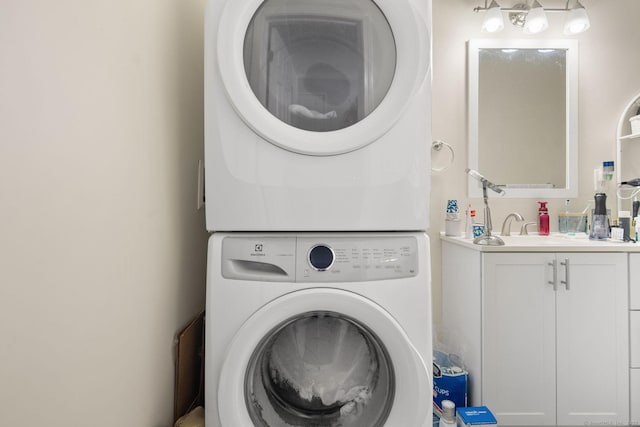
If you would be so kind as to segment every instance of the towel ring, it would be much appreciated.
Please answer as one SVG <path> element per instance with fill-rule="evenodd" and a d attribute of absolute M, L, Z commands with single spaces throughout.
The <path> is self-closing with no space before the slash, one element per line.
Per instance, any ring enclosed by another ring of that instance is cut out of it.
<path fill-rule="evenodd" d="M 453 163 L 455 157 L 455 153 L 453 147 L 449 144 L 443 141 L 439 140 L 432 141 L 431 149 L 437 152 L 441 151 L 443 147 L 447 147 L 451 153 L 451 157 L 449 161 L 445 166 L 438 168 L 431 167 L 432 172 L 441 172 L 449 168 Z"/>

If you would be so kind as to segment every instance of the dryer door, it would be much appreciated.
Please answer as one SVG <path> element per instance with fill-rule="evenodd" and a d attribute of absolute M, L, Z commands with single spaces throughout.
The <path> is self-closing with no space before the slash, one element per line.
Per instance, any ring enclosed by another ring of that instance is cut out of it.
<path fill-rule="evenodd" d="M 409 0 L 229 0 L 221 16 L 217 41 L 217 59 L 221 76 L 230 101 L 239 115 L 255 132 L 272 143 L 295 152 L 314 155 L 330 155 L 352 151 L 374 141 L 390 129 L 403 113 L 414 93 L 425 80 L 430 60 L 430 46 L 427 22 Z"/>
<path fill-rule="evenodd" d="M 218 391 L 218 402 L 221 425 L 225 427 L 249 426 L 264 427 L 282 427 L 308 425 L 334 427 L 422 426 L 431 411 L 432 386 L 428 369 L 399 324 L 377 304 L 354 293 L 333 289 L 310 289 L 290 293 L 264 306 L 245 322 L 234 338 L 222 368 Z"/>

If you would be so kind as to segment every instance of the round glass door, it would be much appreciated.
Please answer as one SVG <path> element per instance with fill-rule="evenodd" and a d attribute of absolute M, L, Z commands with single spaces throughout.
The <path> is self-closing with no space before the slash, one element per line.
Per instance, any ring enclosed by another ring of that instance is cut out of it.
<path fill-rule="evenodd" d="M 390 88 L 396 68 L 396 47 L 391 27 L 379 7 L 371 0 L 353 0 L 337 2 L 333 0 L 266 0 L 255 13 L 246 32 L 243 51 L 245 73 L 253 92 L 263 106 L 273 115 L 287 124 L 306 131 L 325 132 L 346 128 L 364 119 L 381 103 Z"/>
<path fill-rule="evenodd" d="M 209 96 L 225 96 L 244 123 L 263 139 L 281 148 L 300 154 L 319 156 L 336 155 L 351 152 L 376 141 L 391 129 L 406 112 L 422 86 L 429 83 L 430 47 L 428 19 L 412 0 L 239 0 L 225 2 L 216 33 L 216 62 L 224 92 L 209 92 Z"/>
<path fill-rule="evenodd" d="M 387 351 L 378 337 L 364 325 L 353 319 L 335 312 L 310 312 L 288 320 L 270 331 L 252 354 L 245 378 L 245 399 L 250 418 L 255 426 L 262 427 L 311 425 L 320 427 L 355 426 L 379 427 L 385 424 L 393 403 L 395 387 L 394 371 Z"/>

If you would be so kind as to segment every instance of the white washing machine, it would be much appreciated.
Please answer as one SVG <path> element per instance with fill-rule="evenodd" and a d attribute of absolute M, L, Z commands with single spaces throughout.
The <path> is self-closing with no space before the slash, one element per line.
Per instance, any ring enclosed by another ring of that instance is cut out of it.
<path fill-rule="evenodd" d="M 432 425 L 432 408 L 430 263 L 428 237 L 422 233 L 262 233 L 216 233 L 210 238 L 206 326 L 205 387 L 206 427 L 424 427 Z"/>
<path fill-rule="evenodd" d="M 207 228 L 211 231 L 274 231 L 423 230 L 428 228 L 431 109 L 430 46 L 431 0 L 208 0 L 205 30 L 205 178 Z"/>

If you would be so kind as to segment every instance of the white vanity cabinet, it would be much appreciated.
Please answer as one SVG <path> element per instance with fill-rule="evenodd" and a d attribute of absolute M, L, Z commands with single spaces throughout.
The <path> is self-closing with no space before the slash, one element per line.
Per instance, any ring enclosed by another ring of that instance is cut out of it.
<path fill-rule="evenodd" d="M 470 373 L 470 405 L 487 405 L 502 425 L 623 425 L 629 423 L 628 253 L 520 252 L 484 252 L 443 241 L 443 341 L 455 352 L 459 352 Z"/>

